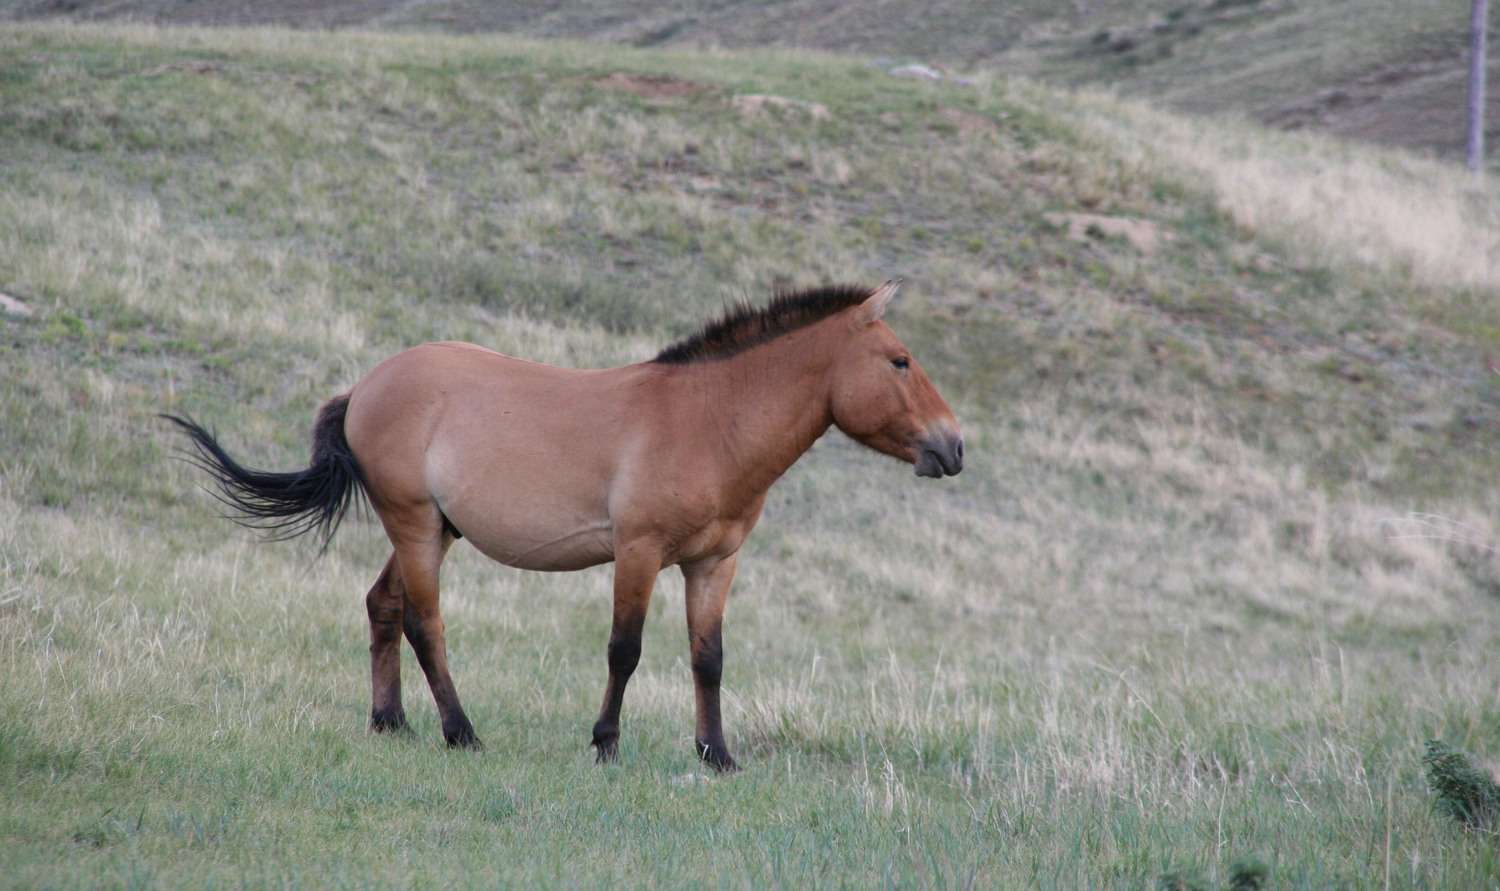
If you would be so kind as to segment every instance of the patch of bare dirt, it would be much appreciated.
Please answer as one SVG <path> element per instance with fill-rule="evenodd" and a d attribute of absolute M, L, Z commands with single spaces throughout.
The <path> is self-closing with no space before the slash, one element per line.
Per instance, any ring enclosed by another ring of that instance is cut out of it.
<path fill-rule="evenodd" d="M 1092 239 L 1107 238 L 1122 238 L 1143 255 L 1151 256 L 1165 243 L 1170 240 L 1170 234 L 1163 232 L 1156 223 L 1136 218 L 1080 213 L 1049 213 L 1044 215 L 1044 219 L 1053 226 L 1066 229 L 1068 237 L 1072 240 L 1086 242 Z"/>
<path fill-rule="evenodd" d="M 214 62 L 202 61 L 189 61 L 159 65 L 142 72 L 142 76 L 150 77 L 172 72 L 180 72 L 204 75 L 213 74 L 223 70 L 223 65 Z"/>
<path fill-rule="evenodd" d="M 695 95 L 705 91 L 709 88 L 703 84 L 662 75 L 649 75 L 620 72 L 616 72 L 593 81 L 595 85 L 605 89 L 628 93 L 648 99 L 657 100 L 666 100 Z"/>
<path fill-rule="evenodd" d="M 744 117 L 755 117 L 768 109 L 783 110 L 792 110 L 803 113 L 815 120 L 819 121 L 831 119 L 831 113 L 828 108 L 820 103 L 812 102 L 774 95 L 760 94 L 744 94 L 733 97 L 732 104 Z"/>
<path fill-rule="evenodd" d="M 945 107 L 939 110 L 939 116 L 944 120 L 953 125 L 962 133 L 966 134 L 993 131 L 999 126 L 997 118 L 952 107 Z"/>
<path fill-rule="evenodd" d="M 33 310 L 26 302 L 0 292 L 0 314 L 7 314 L 18 317 L 27 318 L 33 315 Z"/>

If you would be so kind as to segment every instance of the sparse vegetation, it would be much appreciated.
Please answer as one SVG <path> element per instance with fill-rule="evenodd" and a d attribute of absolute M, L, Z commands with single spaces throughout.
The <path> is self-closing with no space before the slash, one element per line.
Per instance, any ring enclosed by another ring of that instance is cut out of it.
<path fill-rule="evenodd" d="M 1107 95 L 1083 94 L 1072 108 L 1070 118 L 1082 129 L 1110 142 L 1113 150 L 1168 177 L 1195 178 L 1216 195 L 1221 207 L 1239 224 L 1284 242 L 1288 252 L 1305 265 L 1328 266 L 1356 276 L 1361 268 L 1377 268 L 1384 279 L 1414 289 L 1469 290 L 1477 294 L 1500 292 L 1500 195 L 1456 166 L 1388 152 L 1370 151 L 1358 145 L 1309 134 L 1272 134 L 1250 124 L 1170 115 L 1142 103 L 1125 103 Z M 1463 311 L 1476 324 L 1488 314 L 1482 301 Z"/>
<path fill-rule="evenodd" d="M 111 18 L 200 25 L 275 25 L 445 31 L 463 34 L 490 31 L 550 38 L 587 38 L 637 46 L 810 48 L 863 54 L 884 60 L 915 59 L 947 69 L 979 66 L 1074 86 L 1104 87 L 1182 111 L 1241 114 L 1287 129 L 1308 129 L 1462 158 L 1468 0 L 1009 0 L 1002 4 L 955 0 L 883 0 L 876 8 L 858 0 L 785 0 L 775 3 L 727 3 L 722 0 L 605 0 L 540 4 L 478 3 L 471 0 L 396 0 L 247 4 L 224 0 L 0 0 L 0 19 L 49 16 L 88 21 Z M 1491 92 L 1491 142 L 1500 137 L 1500 96 Z M 1494 61 L 1490 80 L 1500 76 L 1500 60 Z"/>
<path fill-rule="evenodd" d="M 1233 149 L 1168 118 L 985 74 L 971 87 L 891 79 L 862 62 L 789 53 L 667 52 L 489 38 L 27 25 L 0 29 L 0 289 L 34 311 L 0 316 L 0 886 L 495 885 L 1147 887 L 1182 863 L 1217 888 L 1255 874 L 1264 887 L 1488 887 L 1498 881 L 1492 838 L 1457 831 L 1431 805 L 1420 745 L 1433 736 L 1500 751 L 1500 706 L 1494 683 L 1500 494 L 1486 484 L 1500 469 L 1494 279 L 1422 260 L 1423 239 L 1366 242 L 1361 205 L 1331 200 L 1310 223 L 1261 206 L 1206 168 L 1175 163 L 1178 137 L 1236 158 Z M 587 748 L 609 620 L 607 571 L 553 577 L 507 571 L 460 547 L 445 567 L 444 605 L 455 677 L 488 750 L 477 755 L 444 751 L 420 673 L 406 668 L 411 737 L 369 737 L 363 595 L 385 553 L 378 527 L 351 521 L 321 561 L 309 547 L 261 546 L 223 522 L 153 416 L 189 410 L 256 465 L 299 465 L 313 408 L 397 348 L 452 337 L 563 365 L 639 361 L 734 298 L 830 279 L 878 280 L 894 273 L 910 281 L 892 320 L 964 420 L 970 464 L 954 486 L 921 486 L 907 471 L 831 436 L 774 489 L 728 610 L 725 727 L 747 770 L 726 780 L 703 776 L 694 760 L 680 580 L 662 576 L 628 703 L 621 765 L 596 769 Z M 1355 181 L 1317 172 L 1350 163 L 1337 144 L 1296 141 L 1294 177 L 1332 191 L 1411 178 L 1399 156 L 1359 152 Z M 1131 217 L 1160 233 L 1153 254 L 1120 237 L 1070 239 L 1051 213 Z M 1430 193 L 1408 182 L 1414 213 L 1487 220 L 1493 192 Z M 1265 868 L 1235 870 L 1244 851 L 1268 852 Z M 744 111 L 744 94 L 796 100 Z M 1262 133 L 1235 132 L 1256 158 Z"/>

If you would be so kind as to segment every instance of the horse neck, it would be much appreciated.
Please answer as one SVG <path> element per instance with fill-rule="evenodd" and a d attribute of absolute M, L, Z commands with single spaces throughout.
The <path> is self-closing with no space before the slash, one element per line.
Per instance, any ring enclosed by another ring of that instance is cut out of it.
<path fill-rule="evenodd" d="M 836 334 L 831 325 L 818 323 L 728 358 L 702 363 L 695 368 L 703 374 L 712 396 L 698 403 L 706 413 L 705 426 L 716 431 L 729 475 L 748 496 L 761 495 L 833 425 L 828 375 L 837 345 L 830 340 Z"/>

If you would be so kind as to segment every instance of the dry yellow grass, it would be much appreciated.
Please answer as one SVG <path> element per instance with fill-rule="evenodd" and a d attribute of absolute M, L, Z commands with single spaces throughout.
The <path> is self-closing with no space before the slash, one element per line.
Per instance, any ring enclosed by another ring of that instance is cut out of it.
<path fill-rule="evenodd" d="M 1106 93 L 1083 91 L 1062 114 L 1091 136 L 1107 143 L 1122 159 L 1171 175 L 1187 174 L 1214 193 L 1217 202 L 1242 226 L 1282 241 L 1301 262 L 1339 266 L 1365 265 L 1424 287 L 1477 289 L 1491 295 L 1500 294 L 1500 189 L 1453 164 L 1355 144 L 1315 134 L 1271 132 L 1241 120 L 1191 118 L 1165 113 L 1138 101 L 1127 101 Z"/>

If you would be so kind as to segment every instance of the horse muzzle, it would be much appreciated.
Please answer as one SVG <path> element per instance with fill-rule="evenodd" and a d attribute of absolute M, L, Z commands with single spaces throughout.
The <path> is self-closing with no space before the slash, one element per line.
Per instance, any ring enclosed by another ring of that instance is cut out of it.
<path fill-rule="evenodd" d="M 918 444 L 918 456 L 915 462 L 915 475 L 930 478 L 939 478 L 958 475 L 963 468 L 964 446 L 961 435 L 954 434 L 942 436 L 935 436 L 924 439 Z"/>

